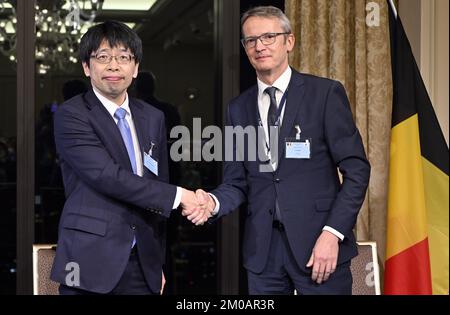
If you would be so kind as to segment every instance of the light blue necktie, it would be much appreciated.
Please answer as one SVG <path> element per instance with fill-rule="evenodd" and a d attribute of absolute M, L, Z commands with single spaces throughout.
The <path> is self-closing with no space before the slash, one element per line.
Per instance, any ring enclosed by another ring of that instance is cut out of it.
<path fill-rule="evenodd" d="M 117 125 L 119 129 L 127 150 L 134 174 L 137 174 L 137 171 L 135 155 L 132 137 L 130 128 L 128 123 L 125 118 L 127 112 L 124 108 L 120 108 L 115 111 L 114 117 L 118 119 Z M 132 249 L 136 243 L 136 238 L 133 238 Z"/>
<path fill-rule="evenodd" d="M 129 127 L 128 123 L 125 118 L 127 112 L 124 108 L 120 108 L 115 111 L 114 117 L 118 119 L 117 125 L 119 129 L 126 147 L 132 167 L 134 175 L 135 174 L 137 174 L 136 161 L 133 143 L 130 127 Z"/>

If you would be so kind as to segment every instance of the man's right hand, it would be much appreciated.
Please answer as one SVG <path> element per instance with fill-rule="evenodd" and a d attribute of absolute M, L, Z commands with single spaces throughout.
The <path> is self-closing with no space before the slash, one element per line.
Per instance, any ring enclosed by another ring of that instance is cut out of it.
<path fill-rule="evenodd" d="M 212 197 L 207 193 L 203 190 L 199 189 L 195 193 L 191 191 L 183 189 L 182 197 L 181 201 L 182 207 L 182 215 L 187 217 L 193 224 L 198 225 L 202 225 L 212 216 L 212 212 L 215 207 L 215 203 Z"/>
<path fill-rule="evenodd" d="M 199 203 L 207 212 L 207 213 L 212 214 L 216 206 L 216 204 L 214 200 L 210 194 L 201 189 L 198 189 L 196 192 L 196 196 Z"/>
<path fill-rule="evenodd" d="M 199 205 L 197 201 L 197 198 L 194 192 L 183 188 L 182 190 L 181 199 L 181 204 L 183 211 L 183 215 L 185 214 L 189 215 L 195 211 L 195 210 Z"/>
<path fill-rule="evenodd" d="M 212 215 L 213 210 L 214 210 L 216 205 L 214 199 L 208 193 L 201 189 L 197 189 L 196 194 L 197 200 L 199 204 L 203 211 L 203 216 L 196 216 L 192 215 L 188 216 L 188 219 L 192 221 L 193 223 L 197 225 L 201 225 L 205 223 Z"/>
<path fill-rule="evenodd" d="M 205 221 L 205 208 L 200 205 L 194 192 L 189 190 L 183 189 L 182 192 L 181 201 L 182 211 L 182 215 L 187 217 L 190 221 L 196 225 L 202 225 L 207 219 Z"/>

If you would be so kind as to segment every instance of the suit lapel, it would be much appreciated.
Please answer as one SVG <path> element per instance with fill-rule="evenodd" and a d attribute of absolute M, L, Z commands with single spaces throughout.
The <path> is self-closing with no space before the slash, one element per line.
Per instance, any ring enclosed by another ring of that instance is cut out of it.
<path fill-rule="evenodd" d="M 104 135 L 102 138 L 108 151 L 122 166 L 127 166 L 132 172 L 132 168 L 128 153 L 124 142 L 119 130 L 114 120 L 109 113 L 96 96 L 92 89 L 84 95 L 87 106 L 91 111 L 94 121 L 96 121 L 99 126 L 100 132 Z"/>
<path fill-rule="evenodd" d="M 144 176 L 149 176 L 154 177 L 153 173 L 150 172 L 144 164 L 144 152 L 148 152 L 150 150 L 151 142 L 159 143 L 159 129 L 155 129 L 159 127 L 159 126 L 153 118 L 145 113 L 144 108 L 145 105 L 134 99 L 130 97 L 129 103 L 130 109 L 132 114 L 136 132 L 140 148 L 141 154 L 140 158 L 143 162 L 143 172 Z M 158 161 L 158 152 L 157 152 L 160 148 L 156 145 L 154 148 L 154 152 L 153 157 Z"/>
<path fill-rule="evenodd" d="M 148 131 L 147 128 L 149 124 L 143 111 L 143 105 L 136 101 L 130 98 L 129 103 L 130 108 L 132 115 L 139 144 L 141 151 L 145 150 L 146 146 L 146 135 L 148 135 Z M 143 155 L 143 152 L 141 152 L 141 159 Z"/>
<path fill-rule="evenodd" d="M 304 85 L 304 81 L 301 75 L 293 69 L 291 80 L 289 86 L 287 99 L 285 112 L 283 118 L 283 122 L 281 128 L 279 140 L 279 164 L 284 158 L 285 144 L 285 140 L 290 134 L 294 127 L 294 122 L 301 105 L 305 92 Z M 277 169 L 279 169 L 279 165 L 278 165 Z"/>
<path fill-rule="evenodd" d="M 257 120 L 258 114 L 258 90 L 257 86 L 255 86 L 250 93 L 245 105 L 246 105 L 249 124 L 253 126 L 258 127 L 258 118 Z"/>

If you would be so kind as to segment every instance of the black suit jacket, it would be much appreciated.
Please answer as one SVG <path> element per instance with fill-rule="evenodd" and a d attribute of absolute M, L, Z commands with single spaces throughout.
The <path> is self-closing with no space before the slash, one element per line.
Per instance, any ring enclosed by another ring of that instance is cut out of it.
<path fill-rule="evenodd" d="M 176 187 L 168 184 L 168 178 L 166 134 L 163 114 L 158 110 L 138 100 L 130 98 L 129 103 L 139 142 L 142 151 L 148 152 L 152 141 L 157 145 L 153 149 L 153 155 L 159 162 L 159 177 L 155 176 L 144 167 L 144 177 L 134 176 L 126 148 L 118 128 L 114 120 L 91 90 L 85 94 L 78 96 L 64 103 L 55 114 L 55 142 L 60 157 L 66 195 L 66 201 L 60 222 L 57 252 L 52 271 L 51 278 L 55 281 L 66 284 L 66 277 L 72 269 L 65 270 L 69 263 L 75 263 L 79 265 L 80 289 L 98 293 L 109 293 L 117 284 L 127 264 L 131 249 L 132 239 L 136 236 L 139 256 L 146 280 L 153 292 L 159 292 L 161 285 L 161 276 L 165 247 L 165 218 L 169 217 L 176 194 Z"/>
<path fill-rule="evenodd" d="M 224 183 L 212 192 L 220 202 L 218 217 L 226 215 L 238 207 L 242 202 L 247 201 L 248 206 L 243 243 L 244 267 L 253 272 L 258 273 L 262 271 L 266 263 L 271 239 L 273 215 L 275 208 L 275 200 L 278 200 L 289 243 L 299 266 L 304 272 L 311 272 L 306 267 L 316 241 L 326 224 L 344 235 L 345 239 L 340 244 L 338 264 L 345 262 L 357 255 L 355 240 L 352 230 L 356 222 L 357 216 L 364 199 L 369 180 L 370 166 L 366 156 L 361 138 L 353 120 L 348 100 L 343 86 L 338 82 L 309 75 L 301 74 L 293 70 L 279 140 L 279 163 L 275 172 L 266 173 L 260 172 L 261 161 L 249 161 L 247 156 L 243 162 L 224 162 Z M 227 126 L 258 126 L 257 117 L 257 101 L 258 87 L 254 86 L 229 103 Z M 302 139 L 311 138 L 311 159 L 285 159 L 285 139 L 296 135 L 295 125 L 300 125 Z M 339 180 L 337 167 L 343 175 L 343 184 Z"/>

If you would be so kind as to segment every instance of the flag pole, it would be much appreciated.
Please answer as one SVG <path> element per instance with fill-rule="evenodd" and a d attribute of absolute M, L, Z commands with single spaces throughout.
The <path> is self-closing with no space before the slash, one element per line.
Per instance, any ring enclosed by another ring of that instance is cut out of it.
<path fill-rule="evenodd" d="M 394 0 L 389 0 L 389 2 L 393 11 L 395 18 L 396 20 L 398 15 L 396 7 L 394 3 Z"/>

